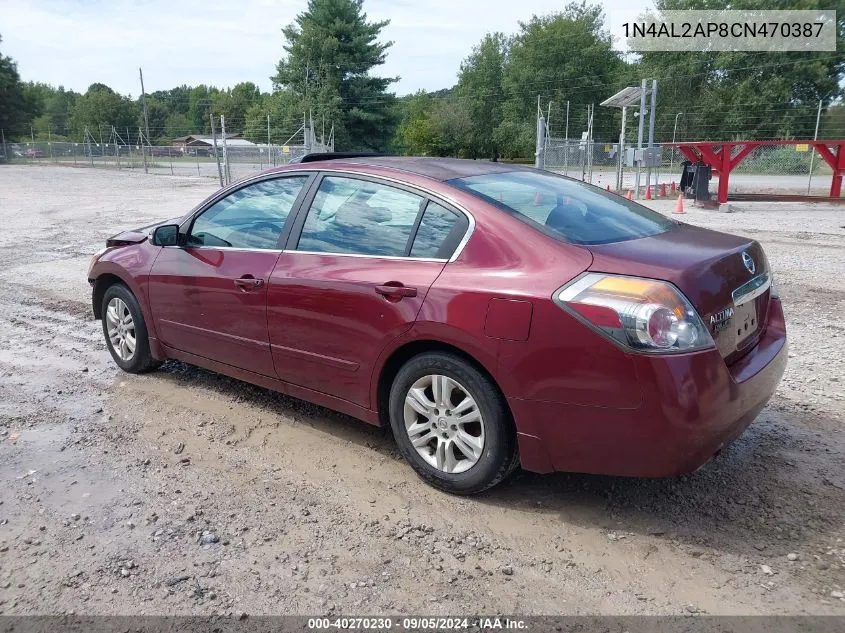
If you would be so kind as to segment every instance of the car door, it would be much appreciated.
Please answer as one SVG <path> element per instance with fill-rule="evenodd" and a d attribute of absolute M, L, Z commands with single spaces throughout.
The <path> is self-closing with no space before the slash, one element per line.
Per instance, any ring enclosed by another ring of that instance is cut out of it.
<path fill-rule="evenodd" d="M 309 176 L 296 175 L 265 179 L 245 185 L 214 202 L 191 219 L 184 229 L 183 245 L 163 247 L 151 270 L 149 292 L 155 328 L 161 342 L 171 348 L 265 375 L 274 376 L 275 372 L 269 346 L 266 309 L 268 281 L 290 227 L 291 213 L 303 196 Z"/>
<path fill-rule="evenodd" d="M 285 381 L 344 399 L 369 408 L 369 387 L 374 364 L 387 343 L 412 326 L 429 289 L 469 227 L 467 216 L 431 202 L 421 193 L 371 179 L 348 175 L 324 175 L 297 219 L 286 250 L 282 253 L 271 275 L 268 294 L 268 321 L 271 349 L 277 375 Z M 422 227 L 426 227 L 425 237 L 415 238 Z"/>

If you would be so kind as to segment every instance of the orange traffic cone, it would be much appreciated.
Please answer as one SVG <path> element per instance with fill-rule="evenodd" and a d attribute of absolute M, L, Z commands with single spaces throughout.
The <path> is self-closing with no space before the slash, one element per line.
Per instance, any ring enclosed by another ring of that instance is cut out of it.
<path fill-rule="evenodd" d="M 630 190 L 629 189 L 625 196 L 626 199 L 629 200 L 633 200 L 632 191 Z"/>
<path fill-rule="evenodd" d="M 664 197 L 664 199 L 667 195 L 666 187 L 666 183 L 661 183 L 660 188 L 660 197 Z"/>
<path fill-rule="evenodd" d="M 671 183 L 670 192 L 673 196 L 676 192 L 676 185 L 675 181 L 672 181 Z"/>
<path fill-rule="evenodd" d="M 680 194 L 678 196 L 674 213 L 677 214 L 685 214 L 683 202 L 683 196 L 684 195 Z"/>
<path fill-rule="evenodd" d="M 645 195 L 644 199 L 647 200 L 651 200 L 652 198 L 651 191 L 651 187 L 652 186 L 648 185 L 645 190 Z"/>

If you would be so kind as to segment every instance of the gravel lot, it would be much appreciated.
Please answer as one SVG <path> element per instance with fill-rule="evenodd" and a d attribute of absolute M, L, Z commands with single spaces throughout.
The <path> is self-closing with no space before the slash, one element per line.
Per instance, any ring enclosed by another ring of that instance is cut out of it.
<path fill-rule="evenodd" d="M 791 339 L 788 372 L 770 405 L 743 437 L 696 475 L 666 481 L 561 474 L 545 476 L 522 473 L 484 496 L 468 499 L 448 496 L 423 485 L 400 459 L 390 434 L 329 411 L 176 362 L 144 377 L 120 373 L 105 349 L 99 323 L 92 320 L 86 270 L 89 257 L 112 233 L 183 213 L 214 190 L 214 181 L 55 167 L 0 167 L 0 479 L 0 613 L 169 614 L 250 613 L 434 614 L 489 613 L 548 614 L 845 614 L 845 443 L 842 432 L 845 407 L 845 207 L 749 203 L 730 215 L 688 207 L 687 222 L 755 237 L 766 247 L 784 298 Z M 663 201 L 654 206 L 668 212 L 675 204 Z"/>

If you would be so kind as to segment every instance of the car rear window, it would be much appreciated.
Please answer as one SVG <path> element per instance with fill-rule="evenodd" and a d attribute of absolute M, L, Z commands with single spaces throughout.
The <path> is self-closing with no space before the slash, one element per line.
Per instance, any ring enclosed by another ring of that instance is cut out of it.
<path fill-rule="evenodd" d="M 675 222 L 645 207 L 591 185 L 547 172 L 521 170 L 454 179 L 448 182 L 512 214 L 556 238 L 582 245 L 612 243 L 661 234 L 674 226 Z"/>

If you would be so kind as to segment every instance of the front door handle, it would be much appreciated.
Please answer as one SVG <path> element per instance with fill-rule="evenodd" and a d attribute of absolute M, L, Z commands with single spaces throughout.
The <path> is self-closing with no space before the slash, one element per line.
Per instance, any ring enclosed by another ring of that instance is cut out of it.
<path fill-rule="evenodd" d="M 257 279 L 250 276 L 244 276 L 244 277 L 233 280 L 236 287 L 245 292 L 256 290 L 264 286 L 264 279 Z"/>
<path fill-rule="evenodd" d="M 405 297 L 413 297 L 417 296 L 417 289 L 412 287 L 407 287 L 397 282 L 389 282 L 383 285 L 377 285 L 375 288 L 375 292 L 391 300 L 398 301 Z"/>

